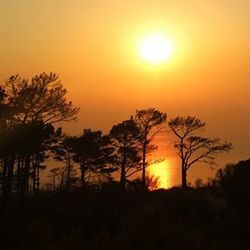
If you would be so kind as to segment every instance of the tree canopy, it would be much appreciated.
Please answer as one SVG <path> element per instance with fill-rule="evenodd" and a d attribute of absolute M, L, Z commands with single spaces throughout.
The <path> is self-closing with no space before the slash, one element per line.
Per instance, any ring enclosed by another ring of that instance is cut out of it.
<path fill-rule="evenodd" d="M 169 128 L 171 133 L 178 139 L 174 142 L 174 146 L 181 161 L 182 186 L 187 187 L 187 171 L 196 163 L 205 163 L 211 166 L 216 165 L 215 159 L 218 153 L 228 152 L 232 149 L 232 144 L 227 142 L 221 143 L 221 140 L 218 138 L 214 138 L 204 137 L 200 135 L 206 124 L 199 119 L 192 116 L 182 117 L 178 117 L 171 119 L 168 123 Z"/>

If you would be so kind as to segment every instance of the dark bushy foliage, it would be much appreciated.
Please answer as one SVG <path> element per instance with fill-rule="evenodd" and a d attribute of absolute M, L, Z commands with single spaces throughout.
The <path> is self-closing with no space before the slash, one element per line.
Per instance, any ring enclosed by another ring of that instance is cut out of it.
<path fill-rule="evenodd" d="M 215 184 L 222 190 L 223 194 L 226 198 L 231 204 L 239 209 L 248 211 L 250 204 L 250 159 L 241 161 L 236 164 L 229 164 L 223 169 L 218 170 L 215 180 Z"/>
<path fill-rule="evenodd" d="M 154 192 L 126 191 L 112 187 L 104 187 L 103 190 L 95 191 L 91 190 L 57 194 L 45 194 L 36 199 L 28 200 L 22 205 L 6 211 L 0 222 L 0 235 L 2 249 L 44 249 L 97 250 L 118 250 L 155 250 L 172 249 L 213 250 L 248 249 L 250 246 L 247 234 L 247 227 L 250 223 L 250 217 L 244 217 L 244 223 L 240 220 L 239 214 L 228 206 L 224 200 L 206 189 L 193 189 L 183 190 L 176 188 L 167 191 L 159 190 Z"/>

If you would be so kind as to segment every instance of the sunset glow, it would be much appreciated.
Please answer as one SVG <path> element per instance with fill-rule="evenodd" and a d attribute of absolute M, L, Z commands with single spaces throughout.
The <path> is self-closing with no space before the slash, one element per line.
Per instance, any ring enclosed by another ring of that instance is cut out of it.
<path fill-rule="evenodd" d="M 149 169 L 149 175 L 153 176 L 160 179 L 157 180 L 159 181 L 158 186 L 157 188 L 161 188 L 166 189 L 171 187 L 172 186 L 171 175 L 171 171 L 170 166 L 171 168 L 170 161 L 166 160 L 162 161 L 164 162 L 153 164 Z"/>
<path fill-rule="evenodd" d="M 229 155 L 219 158 L 218 166 L 222 166 L 228 162 L 236 162 L 249 156 L 249 141 L 245 139 L 249 132 L 249 114 L 250 42 L 249 15 L 250 1 L 215 1 L 166 1 L 162 0 L 146 1 L 119 1 L 115 0 L 99 1 L 50 1 L 14 0 L 10 1 L 0 1 L 2 32 L 1 43 L 1 58 L 0 77 L 1 83 L 14 74 L 18 74 L 26 79 L 42 72 L 56 72 L 68 92 L 68 97 L 80 110 L 76 122 L 62 124 L 66 134 L 80 135 L 84 128 L 90 128 L 108 133 L 112 126 L 131 116 L 135 110 L 150 107 L 154 107 L 168 114 L 168 119 L 177 115 L 194 115 L 201 118 L 208 124 L 207 133 L 233 142 L 238 147 Z M 169 163 L 159 163 L 159 169 L 152 167 L 155 174 L 161 175 L 162 186 L 168 186 L 171 178 L 173 183 L 178 185 L 180 181 L 179 161 L 171 158 L 171 168 Z M 215 174 L 210 168 L 198 169 L 190 169 L 189 179 L 193 184 L 198 177 L 205 180 Z M 159 147 L 159 153 L 153 152 L 152 157 L 170 155 L 177 158 L 171 151 L 170 139 L 160 137 L 156 144 L 165 143 L 164 147 Z M 41 175 L 42 180 L 47 180 L 49 166 Z M 241 129 L 236 133 L 236 122 Z"/>
<path fill-rule="evenodd" d="M 250 249 L 250 114 L 250 0 L 145 0 L 72 0 L 0 0 L 0 233 L 1 249 L 75 250 L 138 249 L 153 250 L 157 249 L 228 250 Z"/>

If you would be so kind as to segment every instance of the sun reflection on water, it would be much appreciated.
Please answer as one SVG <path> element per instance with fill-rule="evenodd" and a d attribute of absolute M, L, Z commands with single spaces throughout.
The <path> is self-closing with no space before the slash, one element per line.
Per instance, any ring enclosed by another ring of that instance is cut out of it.
<path fill-rule="evenodd" d="M 167 189 L 173 186 L 172 180 L 171 169 L 170 170 L 171 165 L 169 160 L 165 160 L 162 162 L 153 164 L 153 165 L 149 167 L 148 171 L 149 175 L 158 178 L 158 183 L 157 187 L 158 189 L 160 188 Z"/>

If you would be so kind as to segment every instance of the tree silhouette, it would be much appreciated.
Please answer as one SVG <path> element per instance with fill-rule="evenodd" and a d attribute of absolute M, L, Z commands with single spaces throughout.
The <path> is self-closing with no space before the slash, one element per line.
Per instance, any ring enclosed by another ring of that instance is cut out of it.
<path fill-rule="evenodd" d="M 62 170 L 58 167 L 54 168 L 53 167 L 50 171 L 50 175 L 49 173 L 48 177 L 51 178 L 51 191 L 55 191 L 57 188 L 57 182 L 56 180 L 59 175 L 60 177 L 61 171 Z"/>
<path fill-rule="evenodd" d="M 146 167 L 149 166 L 149 162 L 147 158 L 147 154 L 157 149 L 157 145 L 156 147 L 152 142 L 155 137 L 162 129 L 164 125 L 167 118 L 167 115 L 153 108 L 150 108 L 142 110 L 137 110 L 135 116 L 135 121 L 140 130 L 140 143 L 142 159 L 142 182 L 144 187 L 146 188 Z"/>
<path fill-rule="evenodd" d="M 84 186 L 86 184 L 87 174 L 89 180 L 91 175 L 92 174 L 109 174 L 115 170 L 109 166 L 112 160 L 112 149 L 110 146 L 110 137 L 102 134 L 102 131 L 93 131 L 90 129 L 84 129 L 82 136 L 76 137 L 72 148 L 73 152 L 73 157 L 76 162 L 79 163 L 80 168 L 82 185 Z"/>
<path fill-rule="evenodd" d="M 31 191 L 35 194 L 39 193 L 40 183 L 39 172 L 46 167 L 41 164 L 49 157 L 48 153 L 51 147 L 56 143 L 57 139 L 61 132 L 60 128 L 56 129 L 50 124 L 45 124 L 40 121 L 35 121 L 24 124 L 17 124 L 10 129 L 7 130 L 5 135 L 2 135 L 2 139 L 0 143 L 0 147 L 1 157 L 4 159 L 13 159 L 13 161 L 7 165 L 7 175 L 4 176 L 7 180 L 2 188 L 6 192 L 10 192 L 11 188 L 15 188 L 18 196 L 22 199 Z M 32 190 L 29 190 L 30 180 L 32 180 Z"/>
<path fill-rule="evenodd" d="M 53 157 L 55 160 L 63 162 L 65 165 L 63 169 L 60 173 L 61 177 L 61 181 L 60 188 L 66 187 L 65 188 L 68 192 L 71 188 L 71 180 L 72 176 L 76 174 L 74 169 L 73 162 L 74 164 L 73 155 L 73 149 L 75 144 L 76 138 L 77 137 L 71 136 L 62 135 L 60 138 L 59 143 L 55 145 L 52 150 L 53 154 Z"/>
<path fill-rule="evenodd" d="M 249 180 L 250 174 L 250 159 L 246 160 L 242 160 L 235 164 L 227 164 L 223 169 L 219 169 L 216 174 L 214 179 L 214 183 L 217 187 L 221 188 L 227 199 L 231 203 L 235 206 L 240 208 L 240 209 L 248 211 L 250 203 L 249 196 L 250 198 L 250 184 Z"/>
<path fill-rule="evenodd" d="M 116 170 L 110 165 L 113 163 L 113 158 L 112 153 L 113 149 L 111 146 L 110 137 L 102 134 L 102 131 L 93 131 L 90 129 L 84 129 L 82 136 L 64 136 L 59 144 L 53 149 L 54 155 L 54 159 L 65 162 L 66 166 L 65 168 L 67 180 L 70 181 L 70 174 L 72 167 L 73 162 L 79 164 L 80 178 L 82 186 L 85 186 L 87 181 L 89 181 L 93 175 L 104 174 L 108 175 Z"/>
<path fill-rule="evenodd" d="M 178 117 L 171 119 L 168 123 L 171 132 L 177 139 L 174 144 L 174 148 L 176 149 L 178 156 L 181 160 L 181 167 L 182 185 L 183 189 L 187 187 L 187 172 L 194 164 L 198 162 L 207 164 L 211 166 L 216 165 L 215 158 L 218 153 L 227 152 L 231 150 L 232 144 L 227 142 L 221 143 L 219 138 L 210 138 L 199 136 L 199 134 L 205 126 L 205 123 L 199 119 L 191 116 L 183 117 Z"/>
<path fill-rule="evenodd" d="M 120 123 L 116 125 L 114 125 L 110 131 L 110 136 L 111 136 L 114 148 L 114 162 L 118 167 L 120 174 L 120 184 L 123 189 L 128 178 L 140 170 L 140 164 L 141 158 L 139 155 L 139 142 L 140 132 L 139 128 L 133 119 L 131 118 Z"/>
<path fill-rule="evenodd" d="M 10 106 L 15 112 L 15 120 L 25 124 L 28 121 L 42 121 L 46 124 L 47 123 L 53 124 L 58 122 L 75 120 L 79 109 L 73 106 L 72 102 L 67 101 L 66 97 L 67 91 L 63 86 L 57 75 L 53 73 L 47 74 L 48 73 L 43 73 L 33 77 L 30 81 L 22 78 L 18 75 L 13 76 L 6 80 L 6 83 L 4 89 L 7 96 L 7 101 Z"/>
<path fill-rule="evenodd" d="M 67 91 L 63 87 L 57 75 L 52 73 L 50 74 L 43 73 L 32 78 L 31 80 L 23 79 L 17 75 L 10 77 L 0 89 L 0 133 L 3 139 L 0 146 L 1 150 L 0 154 L 3 162 L 2 187 L 2 195 L 7 199 L 13 187 L 15 169 L 17 176 L 17 192 L 23 196 L 28 193 L 29 185 L 29 176 L 33 177 L 37 181 L 33 181 L 33 190 L 35 193 L 39 185 L 37 175 L 39 171 L 37 168 L 41 169 L 39 166 L 46 150 L 46 146 L 49 139 L 53 140 L 55 133 L 51 131 L 51 126 L 55 123 L 74 120 L 79 109 L 74 107 L 71 102 L 67 101 L 66 96 Z"/>

